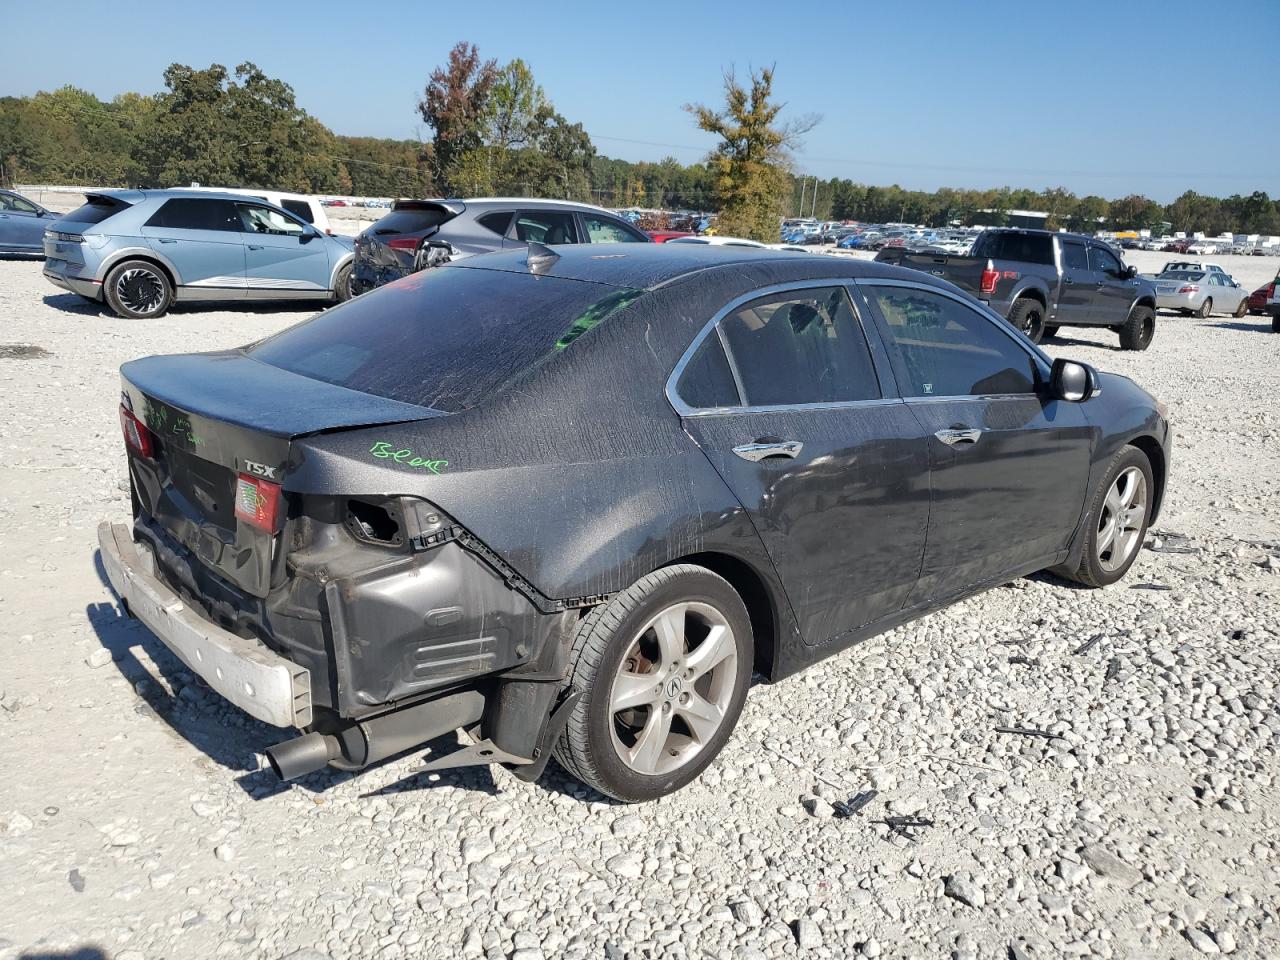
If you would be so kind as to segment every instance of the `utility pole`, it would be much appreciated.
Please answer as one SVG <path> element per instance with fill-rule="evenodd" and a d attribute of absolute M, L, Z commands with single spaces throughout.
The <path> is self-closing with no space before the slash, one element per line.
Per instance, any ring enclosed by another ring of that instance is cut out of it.
<path fill-rule="evenodd" d="M 798 216 L 803 217 L 803 211 L 805 195 L 805 188 L 807 177 L 802 176 L 801 185 L 801 192 L 798 212 Z"/>
<path fill-rule="evenodd" d="M 815 184 L 812 198 L 811 211 L 810 217 L 816 219 L 816 204 L 818 185 L 818 178 L 814 176 Z"/>

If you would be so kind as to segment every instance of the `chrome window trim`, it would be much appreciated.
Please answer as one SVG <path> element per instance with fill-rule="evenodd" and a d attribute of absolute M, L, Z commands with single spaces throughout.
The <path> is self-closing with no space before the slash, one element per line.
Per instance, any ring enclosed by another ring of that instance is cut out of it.
<path fill-rule="evenodd" d="M 719 326 L 720 321 L 744 304 L 773 294 L 838 287 L 843 289 L 854 317 L 861 327 L 865 323 L 848 288 L 854 277 L 829 277 L 788 282 L 762 287 L 733 299 L 714 314 L 697 333 L 676 364 L 666 381 L 664 392 L 669 403 L 680 418 L 741 413 L 764 413 L 806 410 L 838 409 L 903 402 L 901 397 L 883 397 L 866 400 L 837 401 L 760 406 L 747 405 L 741 402 L 745 396 L 736 362 Z M 707 335 L 715 330 L 733 375 L 740 403 L 735 406 L 707 408 L 692 408 L 680 398 L 676 386 L 686 367 Z M 878 374 L 866 331 L 861 329 L 872 363 L 872 372 Z M 883 386 L 877 382 L 877 389 L 883 393 Z"/>
<path fill-rule="evenodd" d="M 980 300 L 969 300 L 940 287 L 911 280 L 903 280 L 888 278 L 868 278 L 857 281 L 860 287 L 883 286 L 913 288 L 948 298 L 982 316 L 1013 343 L 1032 357 L 1046 383 L 1050 374 L 1052 363 L 1038 348 L 1014 329 L 1005 319 Z M 1010 396 L 1021 397 L 1037 395 L 1033 391 L 1029 393 L 1003 394 L 993 396 Z M 942 399 L 935 397 L 905 398 L 929 400 Z M 972 399 L 979 395 L 958 395 Z"/>

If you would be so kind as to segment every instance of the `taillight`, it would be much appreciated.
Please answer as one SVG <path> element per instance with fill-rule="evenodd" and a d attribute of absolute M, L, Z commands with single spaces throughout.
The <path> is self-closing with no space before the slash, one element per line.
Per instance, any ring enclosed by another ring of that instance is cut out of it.
<path fill-rule="evenodd" d="M 1177 292 L 1180 294 L 1190 294 L 1198 292 L 1200 288 L 1196 285 L 1187 285 L 1179 288 Z"/>
<path fill-rule="evenodd" d="M 407 251 L 411 253 L 416 252 L 418 246 L 418 242 L 417 238 L 411 237 L 395 237 L 386 241 L 387 246 L 393 249 Z"/>
<path fill-rule="evenodd" d="M 270 533 L 275 533 L 281 493 L 281 485 L 240 473 L 238 476 L 235 497 L 235 516 L 253 526 Z"/>
<path fill-rule="evenodd" d="M 122 404 L 120 408 L 120 418 L 122 429 L 127 446 L 144 458 L 151 459 L 154 454 L 154 442 L 152 433 L 131 411 Z"/>
<path fill-rule="evenodd" d="M 997 281 L 999 277 L 999 272 L 995 270 L 991 261 L 988 261 L 986 268 L 982 271 L 980 282 L 980 293 L 991 294 L 995 292 Z"/>

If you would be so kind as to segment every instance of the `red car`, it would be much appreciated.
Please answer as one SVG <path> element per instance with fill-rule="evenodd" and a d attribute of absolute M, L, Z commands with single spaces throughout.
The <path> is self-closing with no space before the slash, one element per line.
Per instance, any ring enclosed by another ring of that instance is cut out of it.
<path fill-rule="evenodd" d="M 1185 254 L 1189 252 L 1189 247 L 1196 242 L 1192 239 L 1180 239 L 1168 244 L 1162 248 L 1162 252 Z"/>
<path fill-rule="evenodd" d="M 694 236 L 692 232 L 679 231 L 662 230 L 658 231 L 646 231 L 651 239 L 657 243 L 664 243 L 673 239 L 685 237 Z"/>
<path fill-rule="evenodd" d="M 1248 314 L 1260 316 L 1267 314 L 1267 304 L 1276 285 L 1274 280 L 1252 292 L 1246 301 Z"/>

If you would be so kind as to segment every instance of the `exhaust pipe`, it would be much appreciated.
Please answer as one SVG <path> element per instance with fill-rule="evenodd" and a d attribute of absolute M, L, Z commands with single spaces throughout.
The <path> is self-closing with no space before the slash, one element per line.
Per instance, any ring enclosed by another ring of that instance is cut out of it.
<path fill-rule="evenodd" d="M 273 772 L 284 782 L 319 770 L 342 754 L 338 738 L 313 732 L 269 747 L 265 752 Z"/>
<path fill-rule="evenodd" d="M 327 765 L 350 771 L 358 770 L 421 745 L 451 731 L 478 723 L 483 714 L 486 699 L 478 691 L 466 691 L 424 702 L 349 725 L 332 734 L 313 732 L 269 747 L 265 752 L 272 769 L 281 780 L 291 780 L 319 770 Z"/>

